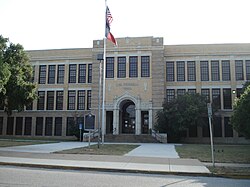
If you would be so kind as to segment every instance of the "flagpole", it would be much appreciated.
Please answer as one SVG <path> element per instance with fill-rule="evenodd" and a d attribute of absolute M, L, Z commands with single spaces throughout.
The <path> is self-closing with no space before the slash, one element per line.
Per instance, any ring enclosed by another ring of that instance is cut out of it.
<path fill-rule="evenodd" d="M 104 63 L 103 66 L 103 88 L 102 105 L 102 144 L 104 144 L 104 140 L 105 128 L 105 96 L 106 86 L 105 82 L 106 76 L 106 37 L 104 37 L 104 52 L 103 59 L 104 59 L 103 62 Z M 106 18 L 107 20 L 106 14 L 107 4 L 107 0 L 105 0 L 105 32 L 106 34 Z M 107 34 L 103 35 L 105 36 Z"/>

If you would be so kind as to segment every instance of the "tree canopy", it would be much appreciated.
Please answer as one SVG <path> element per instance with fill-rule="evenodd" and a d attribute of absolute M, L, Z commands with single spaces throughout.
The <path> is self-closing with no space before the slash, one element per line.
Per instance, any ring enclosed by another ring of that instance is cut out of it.
<path fill-rule="evenodd" d="M 247 138 L 250 138 L 250 85 L 248 81 L 244 87 L 244 91 L 242 95 L 234 101 L 233 112 L 233 114 L 231 118 L 231 123 L 233 127 L 237 132 L 241 134 Z"/>
<path fill-rule="evenodd" d="M 172 141 L 177 141 L 181 137 L 181 133 L 188 128 L 195 125 L 201 125 L 204 123 L 204 119 L 207 115 L 207 105 L 205 97 L 204 97 L 199 94 L 190 94 L 186 93 L 185 95 L 181 96 L 179 96 L 169 102 L 164 102 L 163 105 L 163 110 L 159 111 L 157 114 L 157 119 L 156 130 L 158 130 L 161 132 L 165 132 L 168 134 L 168 138 L 174 140 Z"/>
<path fill-rule="evenodd" d="M 23 111 L 24 107 L 30 105 L 35 98 L 36 100 L 36 85 L 32 81 L 32 74 L 33 72 L 31 64 L 29 63 L 29 59 L 23 48 L 20 44 L 15 44 L 11 43 L 5 38 L 0 35 L 0 94 L 0 108 L 4 109 L 5 113 L 6 111 L 8 115 L 11 115 L 13 110 Z"/>

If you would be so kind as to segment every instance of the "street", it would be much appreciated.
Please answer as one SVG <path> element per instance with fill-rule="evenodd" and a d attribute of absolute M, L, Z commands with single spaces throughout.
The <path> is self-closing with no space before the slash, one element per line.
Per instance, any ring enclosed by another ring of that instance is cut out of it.
<path fill-rule="evenodd" d="M 50 169 L 28 168 L 9 166 L 0 166 L 0 187 L 28 186 L 45 187 L 79 186 L 108 186 L 106 187 L 115 186 L 115 187 L 122 186 L 136 187 L 143 186 L 164 187 L 168 186 L 175 187 L 186 187 L 190 186 L 195 187 L 199 187 L 203 186 L 210 187 L 220 187 L 224 186 L 229 187 L 245 187 L 250 186 L 250 180 L 228 179 L 225 178 L 207 177 L 177 176 L 173 175 L 164 175 L 142 174 L 129 173 L 107 172 L 84 171 L 62 170 Z"/>

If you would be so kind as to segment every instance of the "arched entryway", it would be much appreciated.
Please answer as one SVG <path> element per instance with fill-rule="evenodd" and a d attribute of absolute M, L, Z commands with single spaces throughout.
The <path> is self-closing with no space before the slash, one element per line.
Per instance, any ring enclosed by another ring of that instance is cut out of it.
<path fill-rule="evenodd" d="M 129 100 L 124 100 L 120 105 L 120 116 L 119 114 L 120 122 L 120 132 L 123 134 L 135 134 L 136 130 L 136 116 L 135 103 L 133 101 Z"/>

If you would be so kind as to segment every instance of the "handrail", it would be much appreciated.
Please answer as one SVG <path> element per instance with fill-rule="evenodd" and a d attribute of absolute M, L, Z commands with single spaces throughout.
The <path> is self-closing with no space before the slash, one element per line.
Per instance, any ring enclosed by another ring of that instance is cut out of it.
<path fill-rule="evenodd" d="M 89 137 L 93 138 L 97 137 L 99 132 L 98 129 L 94 129 L 96 130 L 90 132 L 90 134 L 88 133 L 83 133 L 83 137 L 85 138 L 91 136 Z"/>
<path fill-rule="evenodd" d="M 162 143 L 167 143 L 167 133 L 166 136 L 161 135 L 161 134 L 156 131 L 152 129 L 151 135 L 157 140 Z"/>

